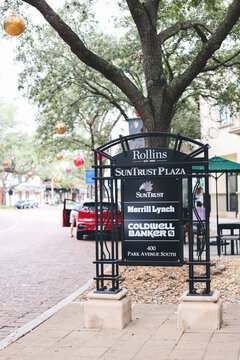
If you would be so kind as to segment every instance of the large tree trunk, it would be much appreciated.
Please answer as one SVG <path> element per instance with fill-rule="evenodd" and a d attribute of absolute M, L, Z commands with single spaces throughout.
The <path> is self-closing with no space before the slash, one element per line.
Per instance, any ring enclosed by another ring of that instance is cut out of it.
<path fill-rule="evenodd" d="M 166 124 L 166 119 L 169 124 L 173 116 L 163 113 L 158 114 L 160 115 L 155 118 L 150 118 L 150 116 L 147 120 L 147 125 L 145 125 L 145 121 L 143 119 L 143 131 L 146 132 L 158 132 L 156 133 L 162 132 L 166 133 L 169 132 L 169 125 Z M 165 137 L 154 136 L 146 139 L 146 143 L 145 141 L 147 147 L 168 147 L 168 141 L 167 137 Z"/>
<path fill-rule="evenodd" d="M 157 88 L 156 86 L 153 92 L 152 90 L 151 96 L 148 100 L 147 105 L 142 107 L 140 113 L 143 123 L 143 132 L 169 132 L 171 121 L 173 117 L 173 105 L 170 103 L 168 93 L 166 87 L 164 86 Z M 159 146 L 164 147 L 168 147 L 168 139 L 165 137 L 151 137 L 146 140 L 146 145 L 150 147 L 157 147 Z"/>

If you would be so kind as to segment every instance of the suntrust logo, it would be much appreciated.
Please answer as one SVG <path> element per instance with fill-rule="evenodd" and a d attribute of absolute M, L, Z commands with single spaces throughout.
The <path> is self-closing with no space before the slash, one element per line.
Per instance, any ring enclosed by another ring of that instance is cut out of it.
<path fill-rule="evenodd" d="M 153 188 L 153 183 L 151 181 L 147 181 L 145 182 L 144 182 L 140 185 L 139 190 L 140 191 L 136 192 L 136 198 L 162 198 L 164 194 L 165 193 L 154 193 L 152 192 Z"/>
<path fill-rule="evenodd" d="M 152 191 L 153 187 L 153 185 L 151 181 L 147 181 L 143 183 L 142 183 L 139 188 L 140 192 L 141 190 L 148 191 Z"/>
<path fill-rule="evenodd" d="M 133 150 L 133 160 L 137 161 L 138 160 L 146 161 L 161 160 L 166 160 L 167 158 L 167 151 L 159 151 L 152 149 L 146 149 L 142 150 Z"/>

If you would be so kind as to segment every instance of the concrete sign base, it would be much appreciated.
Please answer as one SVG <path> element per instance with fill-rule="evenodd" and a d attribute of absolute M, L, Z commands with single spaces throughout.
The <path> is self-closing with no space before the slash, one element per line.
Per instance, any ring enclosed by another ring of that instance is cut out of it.
<path fill-rule="evenodd" d="M 116 294 L 112 294 L 96 293 L 93 292 L 88 295 L 88 300 L 84 304 L 84 328 L 101 329 L 123 329 L 132 319 L 131 303 L 131 299 L 126 296 L 127 292 L 126 288 L 122 290 Z"/>
<path fill-rule="evenodd" d="M 215 291 L 212 296 L 188 296 L 186 291 L 182 296 L 180 304 L 178 305 L 177 328 L 183 330 L 215 330 L 220 329 L 222 322 L 222 299 L 220 299 L 220 295 L 219 291 Z"/>

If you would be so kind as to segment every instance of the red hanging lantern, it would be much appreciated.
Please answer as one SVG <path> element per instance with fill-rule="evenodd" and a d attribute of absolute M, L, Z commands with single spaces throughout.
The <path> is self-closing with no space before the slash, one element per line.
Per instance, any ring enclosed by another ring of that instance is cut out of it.
<path fill-rule="evenodd" d="M 141 117 L 140 116 L 137 110 L 135 108 L 134 112 L 137 117 Z"/>
<path fill-rule="evenodd" d="M 84 160 L 80 157 L 79 156 L 77 157 L 73 160 L 74 164 L 76 167 L 80 167 L 84 164 Z"/>
<path fill-rule="evenodd" d="M 5 167 L 6 165 L 7 167 L 8 163 L 7 161 L 3 161 L 2 165 L 3 164 Z"/>
<path fill-rule="evenodd" d="M 31 173 L 33 172 L 28 172 L 27 175 L 30 179 L 31 178 L 33 174 Z"/>
<path fill-rule="evenodd" d="M 71 168 L 67 167 L 69 168 L 66 168 L 66 171 L 67 173 L 71 172 Z"/>
<path fill-rule="evenodd" d="M 98 152 L 97 154 L 97 160 L 101 159 L 100 158 L 100 154 Z M 106 159 L 104 158 L 106 157 L 102 156 L 102 160 Z"/>

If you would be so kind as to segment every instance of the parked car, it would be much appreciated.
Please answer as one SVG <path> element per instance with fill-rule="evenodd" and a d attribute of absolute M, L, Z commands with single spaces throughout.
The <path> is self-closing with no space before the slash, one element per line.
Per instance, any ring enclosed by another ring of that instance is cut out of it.
<path fill-rule="evenodd" d="M 79 212 L 77 226 L 77 240 L 81 240 L 84 238 L 91 239 L 95 239 L 96 222 L 95 219 L 95 201 L 87 201 L 83 204 L 83 208 Z M 108 238 L 110 237 L 112 227 L 111 216 L 111 204 L 107 201 L 102 202 L 103 216 L 103 228 L 105 237 Z M 117 212 L 119 229 L 120 231 L 121 217 L 120 207 L 118 207 Z M 98 230 L 100 230 L 100 203 L 98 206 Z M 116 208 L 114 211 L 113 223 L 116 224 Z"/>
<path fill-rule="evenodd" d="M 21 209 L 29 208 L 30 206 L 28 202 L 24 200 L 19 200 L 15 205 L 16 208 Z"/>
<path fill-rule="evenodd" d="M 30 209 L 31 208 L 38 207 L 39 204 L 37 204 L 39 203 L 33 200 L 28 199 L 27 201 L 26 199 L 26 203 L 29 204 Z"/>
<path fill-rule="evenodd" d="M 95 201 L 90 201 L 83 202 L 82 208 L 79 212 L 78 216 L 78 220 L 76 226 L 77 240 L 88 239 L 95 239 Z M 106 201 L 102 201 L 103 215 L 103 226 L 104 234 L 107 238 L 110 236 L 112 227 L 111 216 L 111 204 Z M 64 203 L 63 218 L 63 226 L 70 226 L 69 220 L 71 209 L 73 209 L 76 202 L 69 200 L 65 199 Z M 120 231 L 121 221 L 121 214 L 120 205 L 118 205 L 117 213 L 118 221 L 117 221 Z M 100 210 L 98 210 L 98 230 L 100 230 Z M 116 223 L 116 208 L 114 211 L 114 220 L 113 218 L 114 226 Z M 100 208 L 100 204 L 98 208 Z"/>

